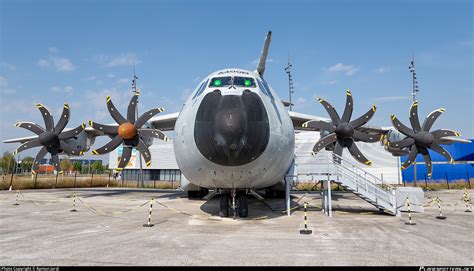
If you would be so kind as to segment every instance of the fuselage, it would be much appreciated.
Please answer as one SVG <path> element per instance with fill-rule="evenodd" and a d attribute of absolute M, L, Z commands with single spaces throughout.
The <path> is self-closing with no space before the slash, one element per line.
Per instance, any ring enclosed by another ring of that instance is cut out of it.
<path fill-rule="evenodd" d="M 280 99 L 267 83 L 256 73 L 250 71 L 238 69 L 226 69 L 214 72 L 204 79 L 186 101 L 175 124 L 174 147 L 176 159 L 179 167 L 189 182 L 201 187 L 226 189 L 239 188 L 246 188 L 257 189 L 267 187 L 277 183 L 282 180 L 292 161 L 294 154 L 294 131 L 292 122 Z"/>

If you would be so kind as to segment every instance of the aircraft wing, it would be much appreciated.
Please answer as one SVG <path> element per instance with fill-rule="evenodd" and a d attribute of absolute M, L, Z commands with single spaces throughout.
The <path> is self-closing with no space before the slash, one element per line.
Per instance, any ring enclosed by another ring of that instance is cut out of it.
<path fill-rule="evenodd" d="M 295 130 L 313 130 L 311 129 L 303 128 L 302 125 L 304 123 L 311 120 L 316 120 L 320 121 L 331 122 L 330 118 L 325 118 L 313 115 L 306 114 L 297 112 L 289 111 L 290 118 L 292 119 L 293 125 Z M 381 132 L 386 133 L 393 129 L 392 127 L 380 127 L 368 125 L 364 125 L 358 130 L 365 131 L 371 133 L 379 133 Z"/>
<path fill-rule="evenodd" d="M 179 114 L 179 111 L 175 113 L 167 114 L 163 115 L 159 115 L 152 118 L 147 122 L 149 122 L 153 124 L 154 128 L 158 129 L 162 131 L 170 131 L 174 130 L 174 127 Z"/>

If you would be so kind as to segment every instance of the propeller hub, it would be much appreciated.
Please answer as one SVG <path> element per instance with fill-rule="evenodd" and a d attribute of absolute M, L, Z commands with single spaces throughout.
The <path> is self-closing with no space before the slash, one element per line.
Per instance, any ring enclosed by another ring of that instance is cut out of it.
<path fill-rule="evenodd" d="M 434 137 L 431 133 L 427 132 L 420 132 L 414 135 L 416 136 L 414 137 L 416 144 L 420 146 L 427 147 L 434 143 Z"/>
<path fill-rule="evenodd" d="M 129 123 L 124 123 L 120 125 L 118 129 L 118 134 L 124 139 L 131 139 L 135 137 L 137 133 L 137 129 L 136 128 L 133 124 Z"/>
<path fill-rule="evenodd" d="M 340 123 L 336 128 L 335 132 L 339 138 L 347 139 L 352 137 L 354 133 L 354 130 L 352 126 L 348 123 Z"/>
<path fill-rule="evenodd" d="M 48 147 L 49 148 L 60 145 L 59 144 L 59 137 L 54 132 L 50 131 L 46 131 L 46 132 L 41 133 L 38 138 L 40 143 L 44 146 Z"/>

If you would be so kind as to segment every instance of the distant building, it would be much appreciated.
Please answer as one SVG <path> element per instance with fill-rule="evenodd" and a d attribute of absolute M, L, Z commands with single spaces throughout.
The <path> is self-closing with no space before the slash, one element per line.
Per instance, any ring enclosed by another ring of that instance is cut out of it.
<path fill-rule="evenodd" d="M 450 164 L 445 157 L 429 149 L 428 148 L 432 161 L 432 177 L 430 181 L 428 178 L 425 163 L 422 155 L 418 155 L 416 161 L 416 168 L 417 182 L 420 183 L 437 181 L 440 182 L 446 182 L 447 179 L 449 183 L 456 182 L 467 182 L 468 179 L 474 178 L 474 139 L 470 139 L 472 142 L 468 144 L 458 143 L 454 143 L 451 145 L 440 145 L 450 153 L 455 161 L 455 164 Z M 403 181 L 411 184 L 414 180 L 414 166 L 411 166 L 402 172 Z M 401 158 L 402 163 L 406 161 L 407 156 Z"/>

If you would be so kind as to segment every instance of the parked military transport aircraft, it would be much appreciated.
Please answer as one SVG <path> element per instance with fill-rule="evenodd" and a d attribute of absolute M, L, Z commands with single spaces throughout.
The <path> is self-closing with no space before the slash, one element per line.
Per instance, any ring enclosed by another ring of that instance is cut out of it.
<path fill-rule="evenodd" d="M 451 137 L 460 135 L 448 130 L 427 132 L 442 110 L 437 110 L 428 116 L 422 129 L 418 123 L 417 103 L 412 105 L 410 117 L 414 131 L 409 129 L 392 117 L 395 128 L 374 128 L 366 125 L 376 111 L 375 105 L 365 114 L 351 121 L 353 106 L 352 93 L 347 91 L 345 108 L 342 118 L 326 100 L 318 99 L 330 115 L 330 119 L 287 111 L 282 101 L 264 78 L 265 65 L 272 33 L 268 32 L 257 68 L 253 71 L 232 68 L 213 72 L 202 81 L 190 96 L 179 113 L 157 116 L 164 109 L 156 108 L 146 112 L 138 118 L 135 113 L 139 93 L 135 93 L 129 104 L 126 119 L 117 111 L 110 97 L 106 98 L 107 107 L 117 124 L 107 125 L 90 122 L 90 129 L 82 125 L 75 129 L 64 129 L 69 119 L 69 106 L 65 105 L 60 121 L 55 128 L 50 112 L 42 105 L 38 105 L 46 124 L 46 129 L 30 122 L 21 122 L 16 125 L 34 132 L 37 136 L 6 140 L 5 143 L 19 142 L 24 143 L 16 151 L 43 146 L 36 158 L 36 165 L 49 151 L 59 172 L 57 153 L 64 152 L 69 155 L 80 155 L 89 149 L 96 136 L 107 135 L 113 140 L 91 153 L 104 154 L 113 150 L 122 144 L 124 148 L 117 170 L 121 170 L 127 165 L 133 148 L 138 149 L 149 167 L 151 158 L 148 147 L 152 142 L 151 138 L 168 139 L 163 132 L 174 130 L 173 143 L 178 166 L 191 185 L 187 187 L 188 197 L 203 197 L 212 188 L 222 193 L 220 204 L 220 216 L 228 216 L 230 207 L 242 217 L 248 216 L 248 206 L 246 196 L 250 190 L 266 188 L 269 193 L 282 194 L 282 183 L 294 157 L 295 129 L 320 131 L 322 136 L 313 149 L 315 153 L 325 148 L 333 149 L 335 154 L 341 155 L 345 146 L 356 160 L 367 165 L 371 164 L 360 151 L 355 142 L 385 142 L 386 149 L 396 156 L 409 154 L 410 160 L 402 166 L 408 167 L 419 152 L 427 157 L 427 148 L 449 155 L 438 145 L 466 141 Z"/>

